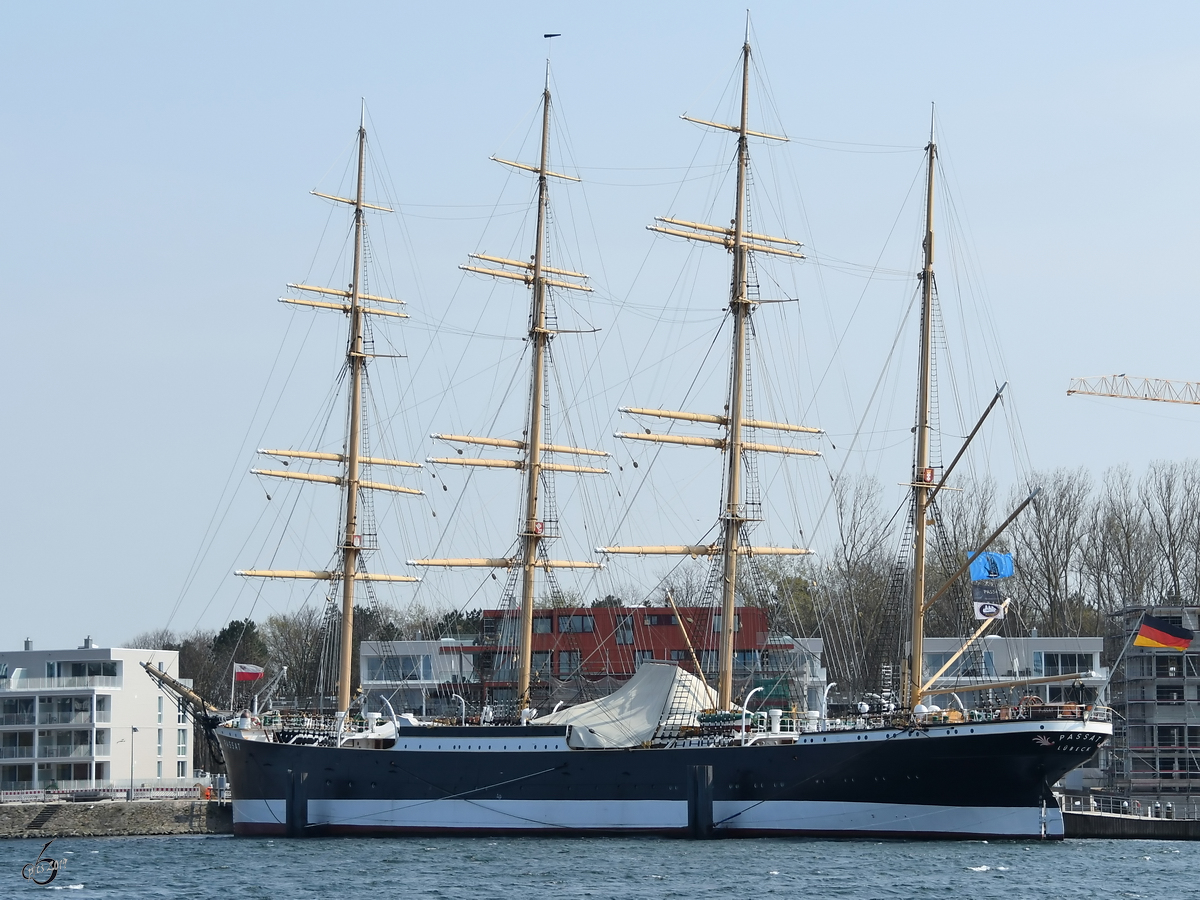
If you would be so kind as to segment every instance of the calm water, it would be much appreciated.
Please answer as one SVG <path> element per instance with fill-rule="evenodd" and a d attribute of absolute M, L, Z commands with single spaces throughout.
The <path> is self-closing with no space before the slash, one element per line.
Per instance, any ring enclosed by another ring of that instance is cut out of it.
<path fill-rule="evenodd" d="M 482 898 L 609 898 L 784 897 L 811 900 L 818 898 L 1055 898 L 1200 898 L 1200 843 L 1133 841 L 907 843 L 862 841 L 734 840 L 705 842 L 659 839 L 315 839 L 299 841 L 208 837 L 60 839 L 50 846 L 52 856 L 69 860 L 52 885 L 39 888 L 21 879 L 21 866 L 35 858 L 44 841 L 0 841 L 0 898 L 58 889 L 80 897 L 258 898 L 415 896 L 470 900 Z"/>

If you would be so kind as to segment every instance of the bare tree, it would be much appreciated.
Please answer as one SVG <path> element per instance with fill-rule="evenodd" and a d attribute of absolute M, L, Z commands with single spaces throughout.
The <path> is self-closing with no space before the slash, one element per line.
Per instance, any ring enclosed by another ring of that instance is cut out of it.
<path fill-rule="evenodd" d="M 262 627 L 262 636 L 268 651 L 272 669 L 278 671 L 287 666 L 286 690 L 291 696 L 308 698 L 316 694 L 321 660 L 322 638 L 321 630 L 322 612 L 317 606 L 306 604 L 293 612 L 274 615 L 267 618 Z"/>
<path fill-rule="evenodd" d="M 883 647 L 883 633 L 887 626 L 885 607 L 892 562 L 887 551 L 891 523 L 881 507 L 882 488 L 876 478 L 866 475 L 852 478 L 838 478 L 833 485 L 833 504 L 838 530 L 838 540 L 817 578 L 818 615 L 822 621 L 822 635 L 825 639 L 827 662 L 843 686 L 855 690 L 874 678 L 881 653 L 890 653 L 890 648 Z"/>
<path fill-rule="evenodd" d="M 1195 461 L 1179 462 L 1158 461 L 1151 464 L 1142 482 L 1141 496 L 1153 542 L 1160 562 L 1160 589 L 1165 598 L 1176 598 L 1173 602 L 1192 602 L 1200 587 L 1200 472 Z"/>
<path fill-rule="evenodd" d="M 1082 557 L 1082 568 L 1090 600 L 1102 616 L 1130 605 L 1141 605 L 1148 602 L 1154 591 L 1157 556 L 1145 506 L 1141 501 L 1128 467 L 1117 467 L 1104 472 L 1102 492 L 1090 509 Z"/>
<path fill-rule="evenodd" d="M 158 628 L 137 634 L 122 645 L 126 648 L 156 650 L 179 650 L 179 642 L 173 631 L 168 628 Z"/>
<path fill-rule="evenodd" d="M 1089 521 L 1088 506 L 1091 490 L 1091 476 L 1081 468 L 1074 470 L 1059 469 L 1045 473 L 1033 473 L 1024 487 L 1013 494 L 1014 501 L 1024 497 L 1026 491 L 1040 485 L 1042 490 L 1037 500 L 1013 525 L 1020 592 L 1033 609 L 1031 618 L 1040 623 L 1049 633 L 1059 635 L 1078 634 L 1085 630 L 1086 604 L 1082 591 L 1083 546 Z"/>

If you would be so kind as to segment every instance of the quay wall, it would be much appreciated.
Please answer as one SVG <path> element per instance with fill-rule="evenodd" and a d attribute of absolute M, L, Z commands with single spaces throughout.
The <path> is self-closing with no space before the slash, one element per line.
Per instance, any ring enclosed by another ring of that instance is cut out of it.
<path fill-rule="evenodd" d="M 1066 838 L 1133 838 L 1175 840 L 1200 840 L 1200 820 L 1188 819 L 1166 819 L 1142 817 L 1108 813 L 1063 810 L 1064 829 Z"/>
<path fill-rule="evenodd" d="M 211 834 L 232 834 L 232 806 L 214 801 L 192 800 L 147 800 L 130 802 L 122 801 L 27 803 L 0 803 L 0 838 L 31 838 Z"/>

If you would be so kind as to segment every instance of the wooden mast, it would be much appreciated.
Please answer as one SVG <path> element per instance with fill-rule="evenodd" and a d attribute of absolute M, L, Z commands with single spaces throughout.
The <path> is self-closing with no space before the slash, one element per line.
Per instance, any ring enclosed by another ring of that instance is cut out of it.
<path fill-rule="evenodd" d="M 747 131 L 749 86 L 750 44 L 746 41 L 743 47 L 743 80 L 738 138 L 736 203 L 732 239 L 733 271 L 730 306 L 733 319 L 733 341 L 726 446 L 726 492 L 724 517 L 723 568 L 718 687 L 718 707 L 723 710 L 731 709 L 735 625 L 737 556 L 740 528 L 744 519 L 740 506 L 741 495 L 742 431 L 746 342 L 746 323 L 750 313 L 747 277 L 747 252 L 743 243 L 746 200 L 746 174 L 749 160 Z"/>
<path fill-rule="evenodd" d="M 349 710 L 353 640 L 353 625 L 356 570 L 359 551 L 357 525 L 361 431 L 363 347 L 363 321 L 359 303 L 364 219 L 363 196 L 366 135 L 364 106 L 358 134 L 358 162 L 354 217 L 355 228 L 353 269 L 350 290 L 350 323 L 347 359 L 350 372 L 349 415 L 344 481 L 345 499 L 344 536 L 342 546 L 342 607 L 337 712 L 344 716 Z"/>
<path fill-rule="evenodd" d="M 749 256 L 751 252 L 802 260 L 799 241 L 746 231 L 749 137 L 787 142 L 788 138 L 748 129 L 749 87 L 751 48 L 747 34 L 742 50 L 743 75 L 739 124 L 729 125 L 682 115 L 686 121 L 738 134 L 736 206 L 731 228 L 660 216 L 648 229 L 662 234 L 726 247 L 733 255 L 729 307 L 734 321 L 729 390 L 724 416 L 661 409 L 621 408 L 627 414 L 724 426 L 725 438 L 710 438 L 687 435 L 618 432 L 615 436 L 622 439 L 716 448 L 726 454 L 725 494 L 722 506 L 722 524 L 720 545 L 682 545 L 599 547 L 600 552 L 611 554 L 712 556 L 722 555 L 721 609 L 718 659 L 717 700 L 720 710 L 732 708 L 733 668 L 736 618 L 737 557 L 753 555 L 800 555 L 808 553 L 806 549 L 739 546 L 741 526 L 746 520 L 741 504 L 742 456 L 748 452 L 765 452 L 786 455 L 819 456 L 818 451 L 743 440 L 744 427 L 795 433 L 821 434 L 821 429 L 745 418 L 745 384 L 748 322 L 755 303 L 749 297 Z"/>
<path fill-rule="evenodd" d="M 591 292 L 593 288 L 581 283 L 588 275 L 547 265 L 549 191 L 548 179 L 552 177 L 575 182 L 580 179 L 549 170 L 551 96 L 548 60 L 543 94 L 542 125 L 539 161 L 536 166 L 492 157 L 496 162 L 538 175 L 538 187 L 535 247 L 531 263 L 482 253 L 469 254 L 472 259 L 494 264 L 490 267 L 472 264 L 460 266 L 462 270 L 526 283 L 532 290 L 527 339 L 532 350 L 528 410 L 523 440 L 434 433 L 432 438 L 448 442 L 524 451 L 524 459 L 496 459 L 477 457 L 427 458 L 433 464 L 521 470 L 525 479 L 521 526 L 518 534 L 520 557 L 417 559 L 408 561 L 415 566 L 521 568 L 520 609 L 516 654 L 518 714 L 531 706 L 532 633 L 537 569 L 599 569 L 599 562 L 539 559 L 539 544 L 548 537 L 541 517 L 539 496 L 543 471 L 583 474 L 609 474 L 604 468 L 542 460 L 545 453 L 608 457 L 608 453 L 591 449 L 544 443 L 545 370 L 548 345 L 556 330 L 547 326 L 547 288 Z"/>
<path fill-rule="evenodd" d="M 913 514 L 914 518 L 913 602 L 908 689 L 910 708 L 914 708 L 921 702 L 923 681 L 923 639 L 926 583 L 927 526 L 930 494 L 933 487 L 933 471 L 930 465 L 932 374 L 932 330 L 934 239 L 933 222 L 936 149 L 934 126 L 931 117 L 931 138 L 926 148 L 928 160 L 926 222 L 924 242 L 924 264 L 921 276 L 922 286 L 921 345 L 914 476 L 912 481 L 914 492 Z"/>
<path fill-rule="evenodd" d="M 382 482 L 362 480 L 360 470 L 363 464 L 393 467 L 420 467 L 417 463 L 387 458 L 362 456 L 363 374 L 369 355 L 364 348 L 364 323 L 366 314 L 407 319 L 404 313 L 363 305 L 363 301 L 379 304 L 401 304 L 401 300 L 362 293 L 363 247 L 366 209 L 392 212 L 388 207 L 364 202 L 366 132 L 364 102 L 358 131 L 356 192 L 353 199 L 311 191 L 314 195 L 354 207 L 354 247 L 352 279 L 348 290 L 303 284 L 289 284 L 288 288 L 340 299 L 332 301 L 288 297 L 280 298 L 284 303 L 343 312 L 350 318 L 346 357 L 350 377 L 347 429 L 343 454 L 291 449 L 259 449 L 259 454 L 276 457 L 341 463 L 343 473 L 338 476 L 301 472 L 252 469 L 254 475 L 301 481 L 340 485 L 345 491 L 344 523 L 339 547 L 340 571 L 281 570 L 241 570 L 235 574 L 246 577 L 341 581 L 342 605 L 336 713 L 344 720 L 351 700 L 355 584 L 359 581 L 384 582 L 416 582 L 416 577 L 356 571 L 364 549 L 358 527 L 359 490 L 376 490 L 413 495 L 423 494 L 420 490 Z"/>
<path fill-rule="evenodd" d="M 543 416 L 544 358 L 549 336 L 545 327 L 545 285 L 542 278 L 545 259 L 545 225 L 548 197 L 547 181 L 551 95 L 549 88 L 549 66 L 543 94 L 542 136 L 538 173 L 538 198 L 529 340 L 532 351 L 529 409 L 526 430 L 525 491 L 520 618 L 517 699 L 519 712 L 530 706 L 531 647 L 535 590 L 535 571 L 542 526 L 539 517 L 539 491 L 541 471 Z"/>

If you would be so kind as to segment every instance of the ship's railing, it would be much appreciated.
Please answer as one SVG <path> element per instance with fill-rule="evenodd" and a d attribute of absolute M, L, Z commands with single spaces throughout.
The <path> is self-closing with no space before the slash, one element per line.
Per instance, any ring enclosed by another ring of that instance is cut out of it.
<path fill-rule="evenodd" d="M 916 718 L 923 725 L 951 725 L 967 722 L 1042 721 L 1055 720 L 1113 722 L 1113 712 L 1109 707 L 1071 703 L 1057 704 L 1026 703 L 992 709 L 941 710 L 925 713 Z M 823 719 L 782 716 L 778 733 L 789 734 L 834 731 L 850 731 L 888 729 L 905 726 L 898 725 L 894 714 L 871 713 L 864 715 Z M 741 730 L 741 713 L 728 713 L 724 721 L 717 723 L 712 716 L 701 715 L 701 723 L 706 732 L 714 730 Z M 766 712 L 747 714 L 746 733 L 758 735 L 773 733 Z"/>

